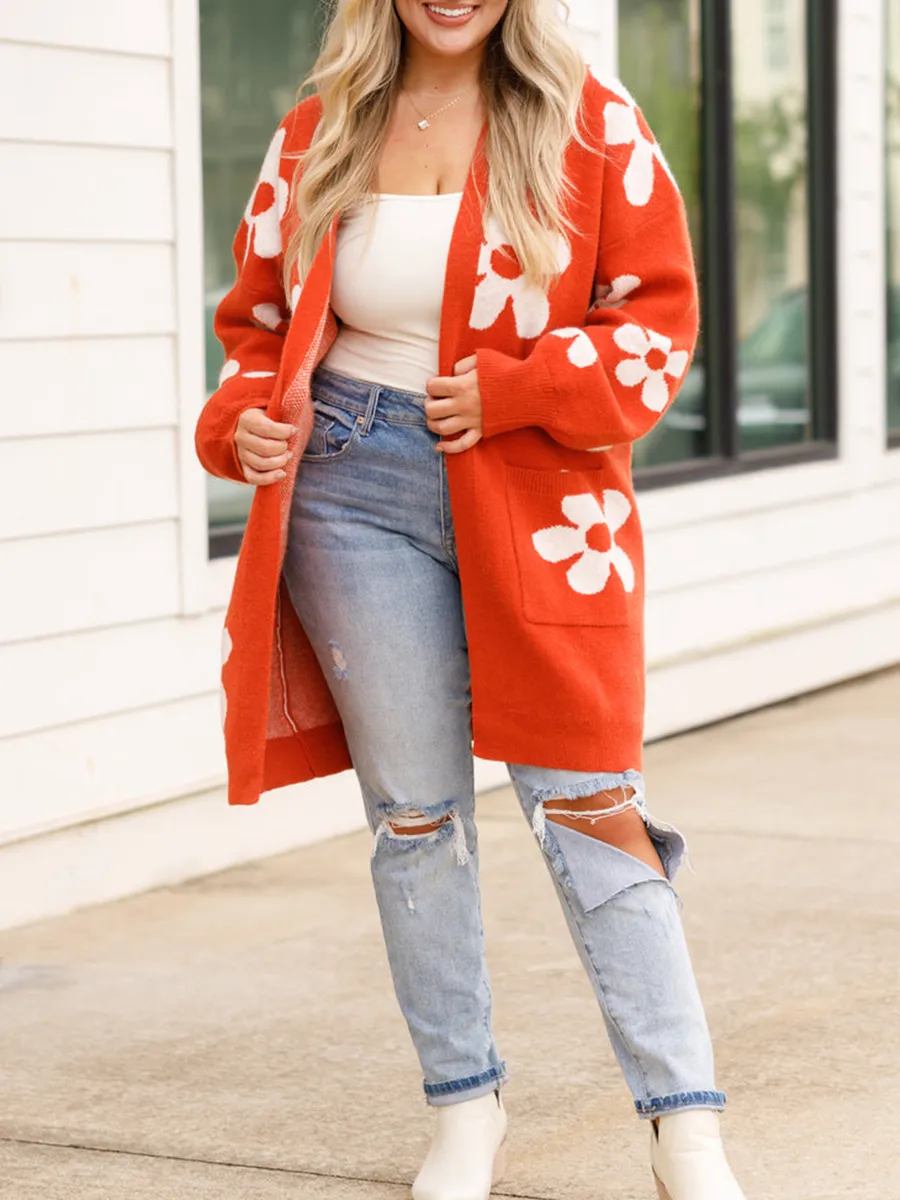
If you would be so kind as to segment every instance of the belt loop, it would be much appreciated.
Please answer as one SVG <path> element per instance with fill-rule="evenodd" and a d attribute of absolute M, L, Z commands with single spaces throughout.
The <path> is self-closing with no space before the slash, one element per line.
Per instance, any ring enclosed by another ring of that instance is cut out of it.
<path fill-rule="evenodd" d="M 361 436 L 367 436 L 369 433 L 376 414 L 378 403 L 382 390 L 381 386 L 376 384 L 370 390 L 365 414 L 362 420 Z"/>

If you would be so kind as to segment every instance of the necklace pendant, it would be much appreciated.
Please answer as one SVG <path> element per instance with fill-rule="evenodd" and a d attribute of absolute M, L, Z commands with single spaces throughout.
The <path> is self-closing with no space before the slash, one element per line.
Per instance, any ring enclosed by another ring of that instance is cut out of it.
<path fill-rule="evenodd" d="M 422 131 L 426 130 L 430 128 L 430 123 L 428 119 L 423 119 L 417 123 L 417 127 Z"/>

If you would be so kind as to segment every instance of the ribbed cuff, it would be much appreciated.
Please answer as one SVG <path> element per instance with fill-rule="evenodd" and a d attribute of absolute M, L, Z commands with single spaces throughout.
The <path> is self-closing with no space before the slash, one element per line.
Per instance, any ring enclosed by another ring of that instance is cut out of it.
<path fill-rule="evenodd" d="M 520 360 L 489 348 L 479 348 L 476 352 L 476 366 L 482 402 L 482 424 L 484 437 L 529 426 L 548 427 L 554 424 L 553 418 L 561 402 L 553 376 L 545 365 L 530 358 Z"/>
<path fill-rule="evenodd" d="M 226 404 L 219 393 L 214 393 L 201 413 L 195 431 L 195 447 L 198 458 L 206 471 L 218 477 L 239 482 L 246 482 L 236 450 L 234 436 L 241 414 L 248 408 L 256 407 L 266 410 L 270 396 L 257 391 L 249 394 L 239 394 L 229 397 Z"/>

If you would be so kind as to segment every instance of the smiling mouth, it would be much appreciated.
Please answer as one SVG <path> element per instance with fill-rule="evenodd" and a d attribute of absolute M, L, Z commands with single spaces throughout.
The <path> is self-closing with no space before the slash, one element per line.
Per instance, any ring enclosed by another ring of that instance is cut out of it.
<path fill-rule="evenodd" d="M 452 19 L 461 20 L 471 15 L 477 6 L 455 7 L 452 8 L 434 4 L 426 4 L 425 6 L 430 12 L 448 19 Z"/>

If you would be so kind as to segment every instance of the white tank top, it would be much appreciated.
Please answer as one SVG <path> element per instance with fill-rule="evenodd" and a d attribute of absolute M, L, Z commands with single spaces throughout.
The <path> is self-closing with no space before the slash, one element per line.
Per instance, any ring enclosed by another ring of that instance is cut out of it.
<path fill-rule="evenodd" d="M 342 323 L 336 341 L 322 361 L 324 366 L 353 377 L 408 391 L 424 392 L 427 380 L 438 373 L 438 348 L 442 301 L 449 247 L 462 193 L 407 195 L 382 193 L 347 210 L 339 224 L 331 298 L 332 307 Z"/>

